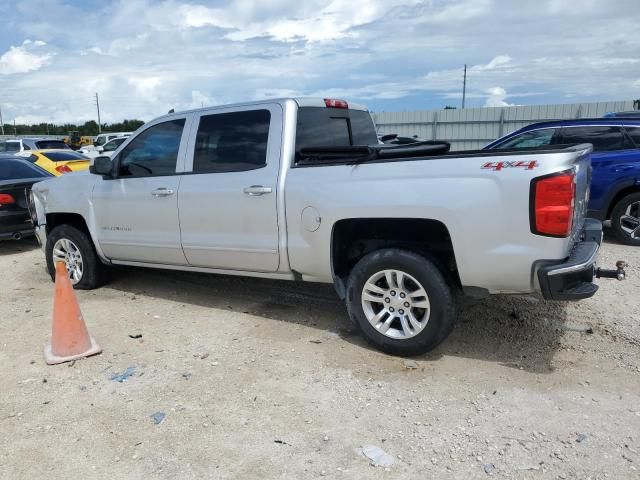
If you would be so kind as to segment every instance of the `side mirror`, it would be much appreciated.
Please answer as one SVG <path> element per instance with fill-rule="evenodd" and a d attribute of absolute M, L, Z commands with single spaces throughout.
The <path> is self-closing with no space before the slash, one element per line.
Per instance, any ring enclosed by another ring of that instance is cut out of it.
<path fill-rule="evenodd" d="M 89 168 L 90 173 L 107 177 L 111 177 L 113 173 L 113 169 L 114 165 L 113 161 L 110 157 L 106 156 L 99 156 L 94 158 L 92 163 Z"/>
<path fill-rule="evenodd" d="M 96 149 L 98 152 L 102 152 L 104 151 L 104 147 L 103 146 L 100 146 L 96 147 Z"/>

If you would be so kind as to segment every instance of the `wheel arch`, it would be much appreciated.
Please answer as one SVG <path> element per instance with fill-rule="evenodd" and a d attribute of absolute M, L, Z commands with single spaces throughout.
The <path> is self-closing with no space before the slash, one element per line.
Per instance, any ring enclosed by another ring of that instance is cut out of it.
<path fill-rule="evenodd" d="M 337 293 L 342 300 L 346 295 L 346 281 L 351 270 L 362 257 L 376 250 L 387 248 L 405 249 L 432 259 L 438 266 L 447 279 L 457 288 L 462 288 L 452 241 L 447 227 L 440 220 L 417 218 L 349 218 L 339 220 L 332 225 L 331 240 L 331 269 Z"/>
<path fill-rule="evenodd" d="M 629 195 L 635 193 L 640 193 L 640 183 L 636 182 L 630 185 L 624 186 L 617 191 L 613 196 L 608 204 L 607 209 L 606 220 L 611 219 L 612 212 L 615 207 L 620 200 Z"/>
<path fill-rule="evenodd" d="M 97 240 L 90 229 L 84 216 L 78 213 L 65 212 L 46 213 L 46 232 L 48 236 L 55 227 L 66 224 L 74 227 L 86 234 L 93 246 L 101 262 L 108 265 L 112 263 L 110 261 L 103 253 Z"/>
<path fill-rule="evenodd" d="M 61 213 L 46 213 L 46 231 L 48 235 L 56 226 L 65 224 L 73 226 L 87 234 L 91 239 L 91 234 L 87 224 L 83 216 L 76 213 L 68 213 L 65 212 Z"/>

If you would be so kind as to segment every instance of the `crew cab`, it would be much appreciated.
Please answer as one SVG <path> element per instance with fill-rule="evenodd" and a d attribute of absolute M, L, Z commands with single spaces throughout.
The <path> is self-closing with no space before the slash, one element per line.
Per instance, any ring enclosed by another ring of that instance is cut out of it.
<path fill-rule="evenodd" d="M 147 123 L 121 144 L 111 157 L 95 157 L 89 175 L 71 174 L 33 186 L 33 219 L 53 279 L 55 262 L 64 261 L 75 288 L 92 289 L 104 282 L 105 265 L 125 265 L 333 284 L 363 336 L 379 349 L 396 355 L 415 355 L 432 349 L 446 337 L 456 322 L 459 293 L 477 296 L 492 294 L 538 294 L 548 299 L 576 300 L 592 296 L 599 288 L 593 282 L 602 234 L 601 222 L 585 218 L 590 166 L 591 145 L 512 151 L 448 152 L 448 144 L 379 145 L 373 120 L 364 106 L 333 99 L 288 98 L 200 109 L 166 115 Z M 622 269 L 597 272 L 605 276 L 624 276 Z"/>
<path fill-rule="evenodd" d="M 625 244 L 640 246 L 640 110 L 633 117 L 627 112 L 612 114 L 606 118 L 553 121 L 532 124 L 509 134 L 487 145 L 485 149 L 512 149 L 538 147 L 571 143 L 591 143 L 594 149 L 591 159 L 593 171 L 588 209 L 588 216 L 604 221 L 610 221 L 612 230 L 619 241 Z"/>

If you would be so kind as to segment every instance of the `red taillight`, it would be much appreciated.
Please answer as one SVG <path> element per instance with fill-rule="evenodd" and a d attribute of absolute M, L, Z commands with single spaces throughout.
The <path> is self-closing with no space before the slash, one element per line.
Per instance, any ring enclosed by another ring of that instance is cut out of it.
<path fill-rule="evenodd" d="M 55 169 L 58 172 L 62 174 L 72 172 L 71 168 L 66 165 L 63 164 L 63 165 L 56 166 Z"/>
<path fill-rule="evenodd" d="M 335 108 L 348 109 L 348 102 L 344 100 L 336 99 L 331 99 L 325 98 L 324 101 L 327 108 Z"/>
<path fill-rule="evenodd" d="M 571 232 L 574 213 L 575 195 L 575 172 L 565 172 L 560 174 L 541 178 L 534 180 L 532 185 L 533 205 L 532 232 L 538 234 L 559 237 L 567 237 Z"/>
<path fill-rule="evenodd" d="M 15 200 L 13 196 L 9 194 L 0 194 L 0 208 L 4 205 L 13 204 L 15 203 Z"/>

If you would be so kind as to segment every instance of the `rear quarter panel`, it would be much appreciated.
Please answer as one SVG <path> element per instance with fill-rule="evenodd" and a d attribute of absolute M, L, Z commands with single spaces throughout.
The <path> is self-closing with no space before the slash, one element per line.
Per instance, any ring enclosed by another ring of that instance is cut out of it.
<path fill-rule="evenodd" d="M 333 225 L 339 220 L 353 218 L 418 218 L 438 220 L 446 226 L 451 236 L 460 277 L 463 285 L 487 288 L 493 293 L 527 293 L 536 289 L 533 265 L 541 259 L 565 259 L 573 243 L 573 238 L 550 238 L 531 234 L 529 217 L 530 183 L 533 178 L 572 168 L 578 154 L 574 152 L 559 152 L 551 154 L 537 154 L 502 156 L 473 156 L 363 164 L 354 166 L 344 165 L 291 168 L 288 173 L 286 189 L 286 204 L 289 260 L 291 267 L 308 280 L 332 282 L 331 239 Z M 522 167 L 497 170 L 481 168 L 487 163 L 505 160 L 536 161 L 538 166 L 531 170 Z M 308 206 L 315 207 L 321 218 L 320 228 L 314 232 L 306 231 L 301 222 L 301 212 Z M 580 199 L 585 196 L 590 152 L 588 147 L 582 152 L 578 170 L 581 186 Z M 577 207 L 582 212 L 585 206 L 582 199 Z"/>

